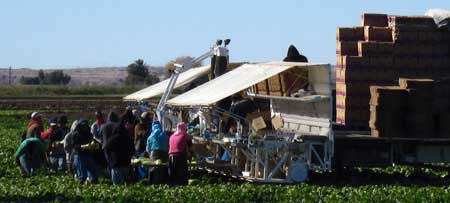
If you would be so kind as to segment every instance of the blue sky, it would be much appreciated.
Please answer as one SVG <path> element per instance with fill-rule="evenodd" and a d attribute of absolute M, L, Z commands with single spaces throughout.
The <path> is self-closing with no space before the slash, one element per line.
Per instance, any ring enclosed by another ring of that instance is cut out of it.
<path fill-rule="evenodd" d="M 280 1 L 250 1 L 237 0 L 219 1 L 192 1 L 110 0 L 78 0 L 74 1 L 48 0 L 1 0 L 0 5 L 0 67 L 15 67 L 56 68 L 110 66 L 126 66 L 134 60 L 142 57 L 149 65 L 163 65 L 169 60 L 182 55 L 197 56 L 208 50 L 209 46 L 218 38 L 231 38 L 230 57 L 232 61 L 259 61 L 282 60 L 290 44 L 294 45 L 313 62 L 335 63 L 335 31 L 337 27 L 348 26 L 358 26 L 360 22 L 360 15 L 365 12 L 374 12 L 401 15 L 423 15 L 428 8 L 443 8 L 450 9 L 450 0 L 429 0 L 425 1 L 397 0 L 357 1 L 358 0 L 330 1 L 317 0 L 311 1 L 292 0 Z"/>

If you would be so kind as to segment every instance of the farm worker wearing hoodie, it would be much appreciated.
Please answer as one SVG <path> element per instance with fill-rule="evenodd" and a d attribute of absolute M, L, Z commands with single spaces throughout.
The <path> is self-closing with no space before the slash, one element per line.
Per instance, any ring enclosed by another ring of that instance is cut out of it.
<path fill-rule="evenodd" d="M 93 136 L 90 131 L 90 127 L 87 120 L 83 119 L 80 119 L 77 124 L 73 133 L 71 137 L 71 142 L 73 146 L 72 153 L 74 166 L 78 179 L 81 184 L 85 182 L 88 177 L 90 182 L 95 183 L 98 181 L 97 170 L 94 162 L 93 155 L 93 151 L 95 151 L 95 148 L 100 148 L 99 144 L 95 143 Z"/>
<path fill-rule="evenodd" d="M 107 121 L 105 124 L 104 123 L 100 129 L 100 142 L 102 145 L 102 149 L 104 149 L 106 142 L 107 138 L 111 136 L 113 132 L 112 132 L 114 128 L 119 125 L 119 118 L 117 114 L 115 112 L 111 111 L 108 115 Z"/>
<path fill-rule="evenodd" d="M 191 137 L 187 133 L 187 127 L 185 123 L 181 122 L 182 123 L 178 123 L 176 132 L 170 136 L 169 147 L 169 175 L 171 184 L 180 185 L 188 185 L 188 168 L 187 159 L 189 150 L 188 148 L 192 144 Z"/>
<path fill-rule="evenodd" d="M 42 117 L 40 113 L 38 112 L 33 112 L 31 115 L 31 120 L 28 124 L 27 127 L 26 138 L 34 137 L 36 138 L 40 138 L 40 135 L 43 130 L 43 126 Z"/>
<path fill-rule="evenodd" d="M 72 124 L 69 133 L 66 134 L 63 141 L 63 147 L 66 154 L 67 170 L 68 168 L 69 173 L 74 173 L 73 158 L 73 154 L 72 156 L 73 150 L 73 139 L 72 139 L 74 132 L 75 134 L 75 129 L 78 124 L 78 120 L 74 120 Z"/>
<path fill-rule="evenodd" d="M 23 141 L 19 146 L 15 154 L 16 163 L 18 164 L 22 175 L 33 175 L 34 171 L 38 168 L 39 168 L 42 163 L 45 159 L 45 153 L 44 146 L 40 139 L 39 138 L 31 137 L 33 138 L 28 138 Z"/>
<path fill-rule="evenodd" d="M 150 155 L 150 159 L 154 161 L 159 160 L 159 162 L 165 163 L 167 162 L 169 143 L 169 138 L 163 130 L 160 121 L 154 121 L 152 125 L 152 130 L 150 135 L 147 140 L 146 150 Z M 151 182 L 156 183 L 160 183 L 166 180 L 167 174 L 167 168 L 162 166 L 158 167 L 153 167 L 149 169 L 149 177 Z"/>
<path fill-rule="evenodd" d="M 130 172 L 131 166 L 131 158 L 134 153 L 134 146 L 132 140 L 129 138 L 128 133 L 125 127 L 125 122 L 127 122 L 123 120 L 113 129 L 112 134 L 106 141 L 104 149 L 104 152 L 107 157 L 108 165 L 111 170 L 111 176 L 113 184 L 120 184 L 124 183 Z"/>

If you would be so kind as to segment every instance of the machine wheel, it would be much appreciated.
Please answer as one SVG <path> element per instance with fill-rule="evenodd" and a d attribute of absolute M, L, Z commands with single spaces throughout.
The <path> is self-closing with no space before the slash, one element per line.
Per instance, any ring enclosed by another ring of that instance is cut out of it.
<path fill-rule="evenodd" d="M 303 157 L 297 156 L 293 156 L 291 159 L 291 163 L 289 167 L 289 171 L 288 176 L 291 181 L 295 183 L 298 183 L 303 182 L 307 180 L 309 171 L 305 161 Z"/>

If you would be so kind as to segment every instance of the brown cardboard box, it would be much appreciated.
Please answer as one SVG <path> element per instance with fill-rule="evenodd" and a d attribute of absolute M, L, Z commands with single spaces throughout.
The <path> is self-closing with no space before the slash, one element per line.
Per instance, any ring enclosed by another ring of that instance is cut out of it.
<path fill-rule="evenodd" d="M 425 52 L 423 45 L 424 44 L 416 44 L 405 42 L 398 42 L 396 43 L 395 44 L 394 55 L 397 56 L 412 56 L 423 55 Z"/>
<path fill-rule="evenodd" d="M 446 112 L 444 112 L 438 116 L 437 122 L 436 135 L 441 138 L 450 138 L 450 124 L 449 126 L 450 120 L 450 113 Z"/>
<path fill-rule="evenodd" d="M 359 41 L 357 44 L 358 52 L 358 56 L 362 56 L 360 57 L 366 56 L 377 55 L 381 52 L 380 51 L 378 48 L 378 43 L 376 42 L 370 41 L 372 42 L 363 41 Z"/>
<path fill-rule="evenodd" d="M 429 56 L 422 56 L 418 57 L 417 61 L 416 66 L 421 69 L 432 69 L 433 65 L 433 62 L 434 58 Z"/>
<path fill-rule="evenodd" d="M 377 69 L 389 67 L 393 67 L 394 61 L 394 57 L 391 55 L 388 55 L 384 56 L 371 56 L 370 59 L 370 64 L 371 66 L 376 68 Z"/>
<path fill-rule="evenodd" d="M 427 78 L 399 78 L 399 86 L 404 89 L 410 89 L 423 90 L 430 93 L 431 95 L 434 84 L 434 80 Z"/>
<path fill-rule="evenodd" d="M 344 83 L 349 83 L 356 82 L 367 79 L 364 76 L 361 72 L 362 72 L 362 69 L 336 69 L 336 81 Z"/>
<path fill-rule="evenodd" d="M 377 14 L 369 13 L 365 13 L 361 15 L 361 25 L 364 26 L 373 26 L 384 27 L 388 26 L 388 16 L 385 14 Z"/>
<path fill-rule="evenodd" d="M 252 119 L 252 127 L 256 130 L 258 131 L 267 127 L 263 118 L 261 116 L 259 117 L 258 117 L 254 119 Z"/>
<path fill-rule="evenodd" d="M 394 49 L 395 45 L 393 42 L 377 42 L 378 44 L 378 51 L 376 52 L 381 53 L 384 55 L 392 55 L 394 53 Z"/>
<path fill-rule="evenodd" d="M 393 33 L 392 31 L 392 38 L 394 42 L 399 42 L 408 43 L 417 42 L 419 38 L 419 32 L 411 31 L 403 31 L 395 30 L 395 28 Z"/>
<path fill-rule="evenodd" d="M 359 115 L 358 120 L 365 122 L 369 121 L 370 118 L 370 114 L 369 107 L 365 107 L 367 108 L 360 108 L 359 111 Z"/>
<path fill-rule="evenodd" d="M 433 18 L 425 16 L 397 16 L 392 15 L 388 16 L 388 23 L 389 27 L 416 27 L 429 28 L 436 29 L 437 27 L 433 19 Z"/>
<path fill-rule="evenodd" d="M 349 97 L 341 95 L 336 95 L 336 107 L 339 108 L 343 109 L 352 108 L 359 108 L 360 104 L 360 97 L 358 96 L 353 96 Z"/>
<path fill-rule="evenodd" d="M 405 89 L 399 86 L 370 86 L 370 94 L 371 96 L 370 101 L 370 105 L 386 105 L 385 108 L 392 107 L 394 106 L 392 105 L 397 105 L 406 104 L 407 97 L 409 92 Z"/>
<path fill-rule="evenodd" d="M 442 57 L 449 56 L 449 45 L 445 44 L 432 44 L 432 56 L 438 58 Z"/>
<path fill-rule="evenodd" d="M 367 67 L 369 64 L 369 58 L 365 57 L 355 56 L 343 56 L 342 59 L 342 67 L 347 69 L 351 69 Z"/>
<path fill-rule="evenodd" d="M 342 55 L 357 56 L 358 54 L 358 42 L 356 41 L 338 41 L 336 47 L 336 54 L 338 55 Z"/>
<path fill-rule="evenodd" d="M 338 28 L 337 29 L 336 36 L 336 40 L 339 41 L 355 41 L 364 40 L 364 28 L 362 27 L 340 27 Z"/>
<path fill-rule="evenodd" d="M 283 127 L 284 125 L 283 119 L 279 116 L 278 115 L 274 117 L 273 117 L 271 121 L 272 123 L 273 128 L 276 130 L 277 130 Z"/>
<path fill-rule="evenodd" d="M 343 68 L 343 61 L 342 63 L 343 56 L 339 55 L 337 55 L 336 58 L 336 69 L 340 69 Z"/>
<path fill-rule="evenodd" d="M 421 32 L 417 32 L 417 41 L 424 43 L 428 43 L 433 42 L 433 36 L 432 31 L 419 31 Z"/>
<path fill-rule="evenodd" d="M 377 41 L 392 42 L 393 40 L 392 32 L 391 28 L 387 27 L 375 27 L 365 26 L 364 29 L 364 33 L 365 41 Z"/>
<path fill-rule="evenodd" d="M 346 108 L 344 109 L 340 108 L 336 108 L 336 122 L 343 125 L 353 125 L 358 124 L 359 126 L 361 122 L 362 121 L 358 120 L 359 114 L 359 109 L 355 108 Z"/>
<path fill-rule="evenodd" d="M 412 69 L 412 66 L 417 66 L 418 61 L 416 57 L 410 56 L 395 56 L 393 60 L 393 67 L 397 69 Z"/>
<path fill-rule="evenodd" d="M 370 104 L 370 115 L 369 124 L 371 128 L 377 132 L 374 136 L 387 137 L 402 137 L 404 129 L 403 118 L 406 112 L 406 102 L 408 91 L 397 86 L 370 86 L 371 93 Z"/>
<path fill-rule="evenodd" d="M 344 83 L 336 82 L 336 95 L 346 96 L 350 97 L 359 96 L 365 96 L 370 95 L 369 87 L 369 83 L 360 83 L 362 82 L 354 83 Z"/>

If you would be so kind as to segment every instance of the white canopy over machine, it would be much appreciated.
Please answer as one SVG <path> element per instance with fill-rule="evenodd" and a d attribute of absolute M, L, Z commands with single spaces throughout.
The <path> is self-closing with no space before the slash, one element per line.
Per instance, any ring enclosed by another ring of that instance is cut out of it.
<path fill-rule="evenodd" d="M 292 62 L 269 62 L 265 63 L 245 64 L 215 79 L 193 89 L 187 92 L 169 100 L 167 103 L 173 106 L 206 106 L 211 105 L 227 97 L 252 86 L 260 82 L 286 70 L 296 67 L 301 67 L 305 68 L 310 67 L 320 67 L 329 64 L 323 64 Z M 329 90 L 328 83 L 325 88 L 318 88 Z"/>
<path fill-rule="evenodd" d="M 140 101 L 148 99 L 157 96 L 162 95 L 165 91 L 166 90 L 169 83 L 170 79 L 167 79 L 155 84 L 136 92 L 126 96 L 123 99 L 127 101 Z M 210 72 L 210 65 L 206 65 L 197 68 L 193 68 L 181 73 L 180 74 L 174 88 L 177 88 L 185 85 L 188 84 L 197 78 Z"/>

